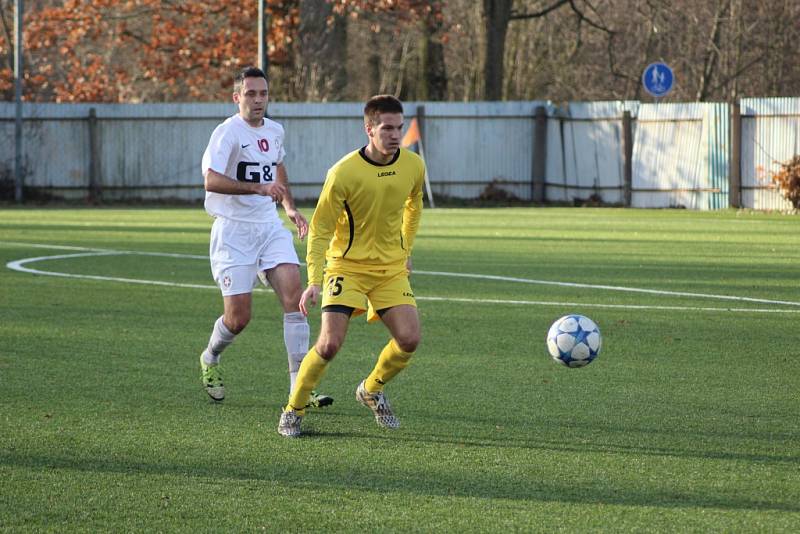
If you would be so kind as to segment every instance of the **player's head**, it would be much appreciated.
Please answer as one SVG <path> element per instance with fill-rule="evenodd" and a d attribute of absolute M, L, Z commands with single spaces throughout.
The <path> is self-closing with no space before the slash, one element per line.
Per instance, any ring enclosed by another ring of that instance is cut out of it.
<path fill-rule="evenodd" d="M 403 106 L 399 99 L 391 95 L 377 95 L 370 98 L 366 103 L 364 109 L 364 115 L 365 123 L 370 123 L 374 126 L 380 122 L 380 115 L 384 113 L 390 113 L 403 114 Z"/>
<path fill-rule="evenodd" d="M 268 85 L 266 76 L 261 69 L 254 67 L 247 67 L 238 72 L 234 78 L 234 84 L 233 101 L 239 105 L 239 113 L 242 118 L 252 126 L 261 126 L 267 108 L 268 98 Z"/>
<path fill-rule="evenodd" d="M 364 108 L 365 130 L 372 146 L 380 153 L 387 156 L 392 155 L 399 149 L 402 137 L 403 119 L 403 107 L 401 102 L 395 97 L 391 95 L 376 95 L 369 99 Z"/>

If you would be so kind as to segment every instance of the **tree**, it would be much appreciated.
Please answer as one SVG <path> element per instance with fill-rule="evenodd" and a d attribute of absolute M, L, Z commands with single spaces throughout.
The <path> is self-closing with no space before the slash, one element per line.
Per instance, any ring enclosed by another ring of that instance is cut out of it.
<path fill-rule="evenodd" d="M 502 96 L 502 88 L 504 73 L 505 46 L 508 27 L 511 17 L 511 11 L 514 0 L 483 0 L 486 40 L 486 48 L 484 68 L 485 90 L 485 99 L 490 100 L 500 100 Z"/>
<path fill-rule="evenodd" d="M 347 48 L 347 19 L 340 13 L 334 13 L 332 4 L 325 0 L 300 0 L 297 46 L 293 55 L 296 77 L 292 94 L 300 99 L 320 101 L 337 100 L 341 98 L 345 90 L 347 82 L 346 54 Z"/>
<path fill-rule="evenodd" d="M 445 3 L 440 1 L 429 2 L 429 8 L 422 18 L 423 36 L 421 40 L 422 49 L 420 70 L 424 80 L 423 89 L 418 96 L 418 99 L 439 101 L 447 99 L 447 73 L 445 59 L 445 46 L 447 39 L 446 26 L 443 9 Z"/>
<path fill-rule="evenodd" d="M 228 98 L 233 71 L 257 61 L 257 1 L 251 0 L 243 2 L 202 0 L 190 3 L 173 0 L 33 0 L 28 2 L 25 21 L 26 65 L 26 98 L 45 101 L 150 102 L 191 100 L 214 101 Z M 397 0 L 268 0 L 268 50 L 272 91 L 289 100 L 336 100 L 353 97 L 351 71 L 363 75 L 364 46 L 356 59 L 348 59 L 348 21 L 364 20 L 380 47 L 372 50 L 380 68 L 378 86 L 384 90 L 412 95 L 419 93 L 445 99 L 447 83 L 444 53 L 445 27 L 442 15 L 445 1 Z M 12 80 L 8 28 L 10 1 L 0 0 L 0 90 L 9 98 Z M 402 37 L 400 47 L 392 46 Z"/>
<path fill-rule="evenodd" d="M 141 0 L 125 2 L 110 0 L 65 0 L 61 2 L 44 2 L 25 11 L 24 40 L 26 47 L 26 99 L 36 100 L 118 102 L 193 100 L 217 100 L 231 88 L 233 71 L 245 65 L 257 63 L 256 3 L 241 4 L 230 0 L 183 2 L 168 0 Z M 292 2 L 268 2 L 271 23 L 269 55 L 271 63 L 280 65 L 288 59 L 286 46 L 296 28 L 296 11 Z M 4 83 L 7 75 L 0 72 Z"/>
<path fill-rule="evenodd" d="M 794 96 L 800 93 L 800 63 L 795 50 L 800 39 L 800 2 L 789 0 L 482 0 L 267 0 L 271 93 L 281 100 L 357 101 L 379 92 L 391 92 L 407 100 L 549 99 L 554 101 L 646 99 L 641 86 L 641 72 L 652 61 L 666 61 L 675 71 L 676 86 L 667 98 L 674 101 L 728 100 L 744 96 Z M 175 0 L 25 0 L 25 100 L 127 102 L 228 101 L 235 69 L 257 62 L 257 0 L 203 0 L 188 2 Z M 0 0 L 0 99 L 13 100 L 13 0 Z"/>
<path fill-rule="evenodd" d="M 13 26 L 13 7 L 11 2 L 4 0 L 0 4 L 0 56 L 2 56 L 2 63 L 0 63 L 0 94 L 6 94 L 13 91 L 14 61 L 14 56 L 13 45 L 14 41 Z"/>
<path fill-rule="evenodd" d="M 368 40 L 369 44 L 366 51 L 360 46 L 355 54 L 364 63 L 363 54 L 367 54 L 366 62 L 369 79 L 373 82 L 369 93 L 392 92 L 404 98 L 411 97 L 428 100 L 444 100 L 447 94 L 447 75 L 444 46 L 447 40 L 448 25 L 445 21 L 444 12 L 448 3 L 440 0 L 341 0 L 335 3 L 334 11 L 347 15 L 351 19 L 365 22 L 360 26 L 361 36 L 355 41 Z M 415 49 L 414 40 L 419 44 Z"/>
<path fill-rule="evenodd" d="M 647 98 L 641 93 L 641 72 L 652 61 L 666 61 L 675 71 L 676 85 L 669 98 L 673 100 L 727 100 L 742 95 L 789 96 L 797 94 L 800 83 L 800 64 L 793 49 L 800 38 L 800 3 L 786 0 L 520 0 L 516 2 L 484 0 L 484 14 L 486 31 L 483 90 L 486 98 L 534 98 L 555 100 L 630 99 Z M 507 20 L 503 54 L 488 29 Z"/>
<path fill-rule="evenodd" d="M 577 5 L 575 0 L 550 0 L 549 5 L 530 11 L 513 11 L 514 0 L 483 0 L 484 7 L 486 34 L 485 76 L 485 99 L 490 100 L 498 100 L 503 97 L 502 90 L 504 79 L 505 46 L 509 23 L 514 20 L 520 20 L 542 18 L 564 6 L 568 5 L 576 18 L 578 25 L 576 36 L 580 37 L 580 25 L 585 22 L 598 29 L 610 33 L 614 33 L 603 26 L 593 21 Z"/>

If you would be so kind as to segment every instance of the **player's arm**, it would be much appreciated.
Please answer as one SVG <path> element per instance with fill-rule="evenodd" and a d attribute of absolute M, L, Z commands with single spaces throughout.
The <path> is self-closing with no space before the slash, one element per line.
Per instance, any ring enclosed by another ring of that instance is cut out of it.
<path fill-rule="evenodd" d="M 344 201 L 344 196 L 338 183 L 337 174 L 333 171 L 329 171 L 318 200 L 309 228 L 309 237 L 307 249 L 308 285 L 321 285 L 323 280 L 323 274 L 326 250 L 334 233 L 336 226 L 336 222 L 343 209 Z"/>
<path fill-rule="evenodd" d="M 414 242 L 419 227 L 423 205 L 424 166 L 423 167 L 420 180 L 418 180 L 404 204 L 403 222 L 401 232 L 403 239 L 403 244 L 408 255 L 407 266 L 410 272 L 412 268 L 411 255 Z"/>
<path fill-rule="evenodd" d="M 226 128 L 221 125 L 214 130 L 202 158 L 201 167 L 204 178 L 204 187 L 207 192 L 232 195 L 249 195 L 253 194 L 271 197 L 278 201 L 282 198 L 284 185 L 274 184 L 263 184 L 258 181 L 252 182 L 237 180 L 224 174 L 224 170 L 234 153 L 237 144 L 236 136 Z M 223 169 L 222 173 L 217 170 Z"/>
<path fill-rule="evenodd" d="M 276 181 L 284 186 L 284 191 L 281 203 L 288 217 L 297 228 L 298 236 L 300 240 L 304 239 L 308 232 L 308 223 L 306 219 L 296 208 L 289 184 L 287 171 L 283 163 L 277 164 Z"/>
<path fill-rule="evenodd" d="M 285 193 L 285 186 L 277 182 L 266 184 L 251 182 L 246 182 L 235 180 L 208 167 L 204 175 L 204 182 L 205 190 L 209 192 L 234 195 L 243 195 L 254 194 L 264 196 L 270 196 L 277 201 L 281 200 Z"/>
<path fill-rule="evenodd" d="M 308 274 L 308 285 L 301 296 L 300 305 L 300 310 L 307 315 L 308 307 L 316 304 L 322 286 L 326 249 L 334 233 L 337 219 L 342 209 L 344 199 L 340 189 L 336 184 L 336 176 L 334 172 L 329 171 L 312 217 L 309 227 L 306 262 Z"/>

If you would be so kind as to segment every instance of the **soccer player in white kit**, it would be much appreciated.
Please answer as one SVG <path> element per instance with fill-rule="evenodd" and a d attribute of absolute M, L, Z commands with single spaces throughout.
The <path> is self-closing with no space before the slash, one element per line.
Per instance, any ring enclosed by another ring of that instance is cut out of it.
<path fill-rule="evenodd" d="M 283 126 L 265 117 L 268 100 L 268 84 L 265 74 L 258 68 L 248 67 L 237 74 L 234 80 L 233 99 L 240 111 L 216 127 L 202 158 L 202 170 L 206 192 L 205 209 L 214 219 L 210 241 L 210 258 L 212 274 L 222 293 L 225 312 L 214 324 L 208 345 L 200 357 L 202 383 L 208 395 L 217 403 L 224 399 L 225 391 L 220 364 L 220 354 L 248 324 L 251 317 L 253 288 L 259 279 L 274 290 L 284 310 L 283 330 L 292 389 L 301 362 L 309 348 L 309 328 L 305 315 L 299 310 L 299 300 L 302 292 L 298 257 L 294 249 L 292 235 L 284 226 L 277 213 L 276 202 L 281 203 L 290 221 L 296 226 L 299 238 L 303 240 L 309 230 L 307 220 L 296 208 L 288 183 L 288 176 L 284 165 Z M 332 404 L 332 398 L 314 393 L 308 405 L 319 407 Z"/>

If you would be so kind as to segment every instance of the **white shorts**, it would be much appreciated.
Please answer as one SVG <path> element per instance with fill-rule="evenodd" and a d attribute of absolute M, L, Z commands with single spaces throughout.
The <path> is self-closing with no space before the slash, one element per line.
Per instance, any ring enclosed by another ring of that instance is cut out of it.
<path fill-rule="evenodd" d="M 248 223 L 217 217 L 212 226 L 210 242 L 210 259 L 212 275 L 224 296 L 251 293 L 257 281 L 258 273 L 284 263 L 299 265 L 299 260 L 294 248 L 292 234 L 280 223 Z"/>

